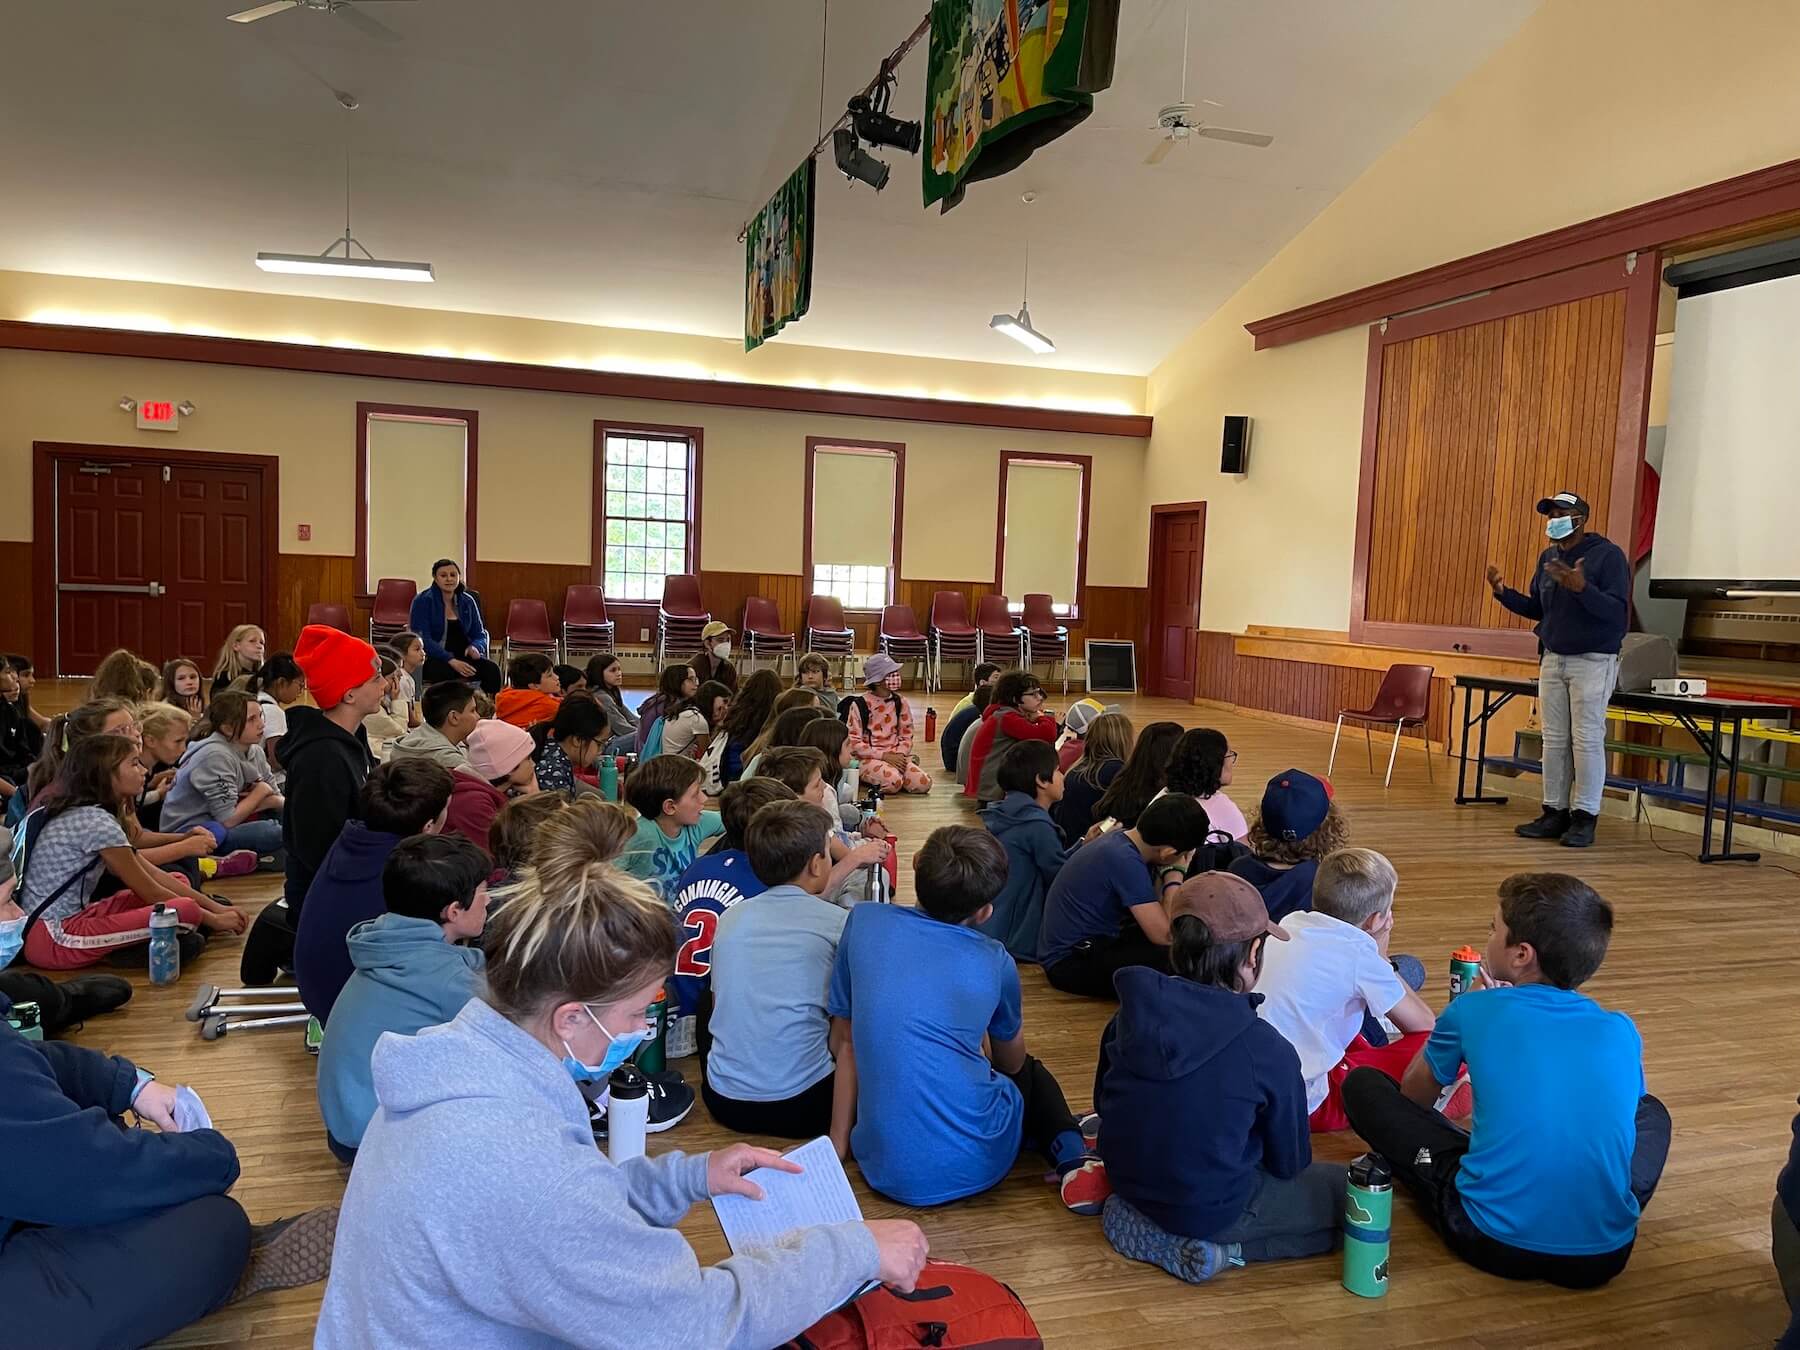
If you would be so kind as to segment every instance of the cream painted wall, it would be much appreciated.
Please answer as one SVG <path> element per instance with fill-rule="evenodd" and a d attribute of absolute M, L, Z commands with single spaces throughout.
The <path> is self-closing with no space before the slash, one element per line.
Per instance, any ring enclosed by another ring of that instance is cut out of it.
<path fill-rule="evenodd" d="M 1249 623 L 1340 629 L 1347 626 L 1367 345 L 1365 330 L 1353 330 L 1257 353 L 1243 323 L 1513 240 L 1794 157 L 1800 112 L 1800 7 L 1789 0 L 1548 0 L 1517 34 L 1327 208 L 1151 375 L 1149 404 L 1156 421 L 1146 473 L 1149 501 L 1209 500 L 1201 627 L 1235 632 Z M 1216 471 L 1222 417 L 1230 412 L 1255 418 L 1248 478 L 1228 479 Z"/>
<path fill-rule="evenodd" d="M 1147 513 L 1143 474 L 1144 442 L 1122 438 L 1027 433 L 306 374 L 106 357 L 0 351 L 0 481 L 27 484 L 34 439 L 271 454 L 282 459 L 280 540 L 283 552 L 353 553 L 355 404 L 359 401 L 469 408 L 479 413 L 479 557 L 495 560 L 582 564 L 589 561 L 592 429 L 595 418 L 699 426 L 704 428 L 702 566 L 719 571 L 798 573 L 802 563 L 804 444 L 808 436 L 904 441 L 908 450 L 902 574 L 915 578 L 981 581 L 993 578 L 1000 450 L 1009 448 L 1094 456 L 1089 581 L 1098 586 L 1140 586 L 1145 583 Z M 122 394 L 191 400 L 198 408 L 177 434 L 142 431 L 114 405 Z M 30 539 L 30 493 L 0 493 L 0 539 Z M 295 537 L 301 522 L 312 526 L 310 543 Z"/>

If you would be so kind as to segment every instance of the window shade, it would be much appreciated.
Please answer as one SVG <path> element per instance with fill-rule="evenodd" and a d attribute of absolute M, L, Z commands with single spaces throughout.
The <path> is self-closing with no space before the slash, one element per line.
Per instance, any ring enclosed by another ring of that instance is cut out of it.
<path fill-rule="evenodd" d="M 816 563 L 891 567 L 895 509 L 895 456 L 889 453 L 819 449 L 814 453 L 813 478 L 812 555 Z"/>
<path fill-rule="evenodd" d="M 1078 550 L 1085 545 L 1080 536 L 1081 470 L 1078 466 L 1014 461 L 1007 466 L 1002 591 L 1016 602 L 1028 593 L 1048 593 L 1057 604 L 1076 604 Z"/>
<path fill-rule="evenodd" d="M 383 577 L 413 578 L 424 583 L 429 566 L 440 557 L 452 557 L 467 569 L 465 496 L 467 427 L 463 424 L 370 417 L 367 430 L 367 551 L 370 589 Z"/>

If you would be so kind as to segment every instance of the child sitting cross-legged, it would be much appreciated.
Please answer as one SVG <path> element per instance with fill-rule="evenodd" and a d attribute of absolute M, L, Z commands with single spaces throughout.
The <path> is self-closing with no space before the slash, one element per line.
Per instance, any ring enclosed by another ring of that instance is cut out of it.
<path fill-rule="evenodd" d="M 539 792 L 532 755 L 537 745 L 527 731 L 492 717 L 480 720 L 466 740 L 469 771 L 452 773 L 453 786 L 444 831 L 470 840 L 485 849 L 493 820 L 509 800 Z"/>
<path fill-rule="evenodd" d="M 1343 1079 L 1357 1066 L 1371 1066 L 1397 1080 L 1421 1048 L 1436 1021 L 1430 1008 L 1409 984 L 1410 974 L 1423 975 L 1422 965 L 1408 957 L 1409 976 L 1403 976 L 1388 955 L 1397 877 L 1391 863 L 1377 851 L 1341 848 L 1320 861 L 1313 881 L 1312 912 L 1295 911 L 1281 921 L 1291 940 L 1267 948 L 1257 990 L 1263 997 L 1258 1014 L 1286 1037 L 1299 1053 L 1312 1129 L 1319 1132 L 1348 1129 L 1341 1093 Z M 1374 1043 L 1364 1032 L 1368 1018 L 1387 1018 L 1404 1034 Z"/>
<path fill-rule="evenodd" d="M 560 702 L 561 686 L 551 657 L 539 652 L 528 652 L 513 658 L 508 665 L 508 688 L 501 690 L 496 698 L 495 717 L 523 729 L 554 718 Z"/>
<path fill-rule="evenodd" d="M 826 899 L 845 905 L 859 899 L 879 898 L 855 883 L 864 868 L 879 865 L 893 881 L 894 869 L 889 838 L 884 829 L 874 836 L 840 829 L 835 788 L 825 775 L 832 769 L 823 751 L 805 746 L 775 747 L 760 758 L 757 776 L 772 778 L 783 783 L 800 801 L 819 804 L 831 817 L 833 828 L 827 841 L 827 853 L 833 865 L 823 893 Z"/>
<path fill-rule="evenodd" d="M 711 954 L 713 1005 L 703 1096 L 714 1119 L 732 1131 L 804 1140 L 828 1132 L 837 1140 L 848 1134 L 855 1083 L 836 1079 L 834 1057 L 840 1039 L 826 1014 L 826 993 L 848 912 L 822 899 L 832 867 L 826 841 L 834 822 L 816 802 L 784 801 L 762 806 L 750 819 L 743 841 L 752 871 L 769 889 L 726 910 L 718 923 Z"/>
<path fill-rule="evenodd" d="M 1142 967 L 1124 970 L 1116 977 L 1121 1008 L 1102 1036 L 1095 1092 L 1099 1152 L 1113 1193 L 1104 1206 L 1105 1233 L 1114 1250 L 1196 1284 L 1230 1266 L 1326 1253 L 1339 1244 L 1346 1169 L 1342 1164 L 1313 1162 L 1300 1059 L 1290 1042 L 1257 1015 L 1257 987 L 1270 942 L 1288 937 L 1269 917 L 1255 888 L 1241 878 L 1215 871 L 1189 879 L 1171 896 L 1171 974 Z"/>
<path fill-rule="evenodd" d="M 625 783 L 624 798 L 640 815 L 634 841 L 618 859 L 616 865 L 629 874 L 649 883 L 664 900 L 672 900 L 680 877 L 695 858 L 702 844 L 725 829 L 718 812 L 705 810 L 702 766 L 683 755 L 657 755 L 639 762 Z"/>
<path fill-rule="evenodd" d="M 1641 1038 L 1631 1019 L 1577 992 L 1603 961 L 1614 924 L 1612 907 L 1579 879 L 1558 873 L 1520 873 L 1503 880 L 1482 962 L 1483 988 L 1461 994 L 1440 1014 L 1423 1051 L 1406 1070 L 1400 1084 L 1375 1068 L 1357 1068 L 1343 1081 L 1343 1103 L 1352 1127 L 1390 1164 L 1395 1179 L 1412 1191 L 1452 1252 L 1481 1270 L 1507 1278 L 1540 1279 L 1569 1288 L 1597 1288 L 1623 1271 L 1634 1245 L 1639 1216 L 1655 1190 L 1670 1146 L 1671 1119 L 1663 1104 L 1645 1091 Z M 1471 1137 L 1432 1106 L 1465 1068 L 1479 1105 Z"/>
<path fill-rule="evenodd" d="M 1290 914 L 1311 908 L 1314 878 L 1320 858 L 1347 845 L 1349 834 L 1349 818 L 1335 802 L 1329 782 L 1297 769 L 1289 769 L 1272 777 L 1265 788 L 1259 810 L 1246 835 L 1252 853 L 1234 861 L 1229 870 L 1251 882 L 1262 895 L 1270 917 L 1278 922 Z"/>
<path fill-rule="evenodd" d="M 834 1121 L 833 1139 L 842 1154 L 848 1145 L 870 1187 L 906 1205 L 943 1204 L 988 1190 L 1010 1173 L 1026 1145 L 1045 1156 L 1061 1176 L 1062 1201 L 1077 1213 L 1096 1213 L 1104 1199 L 1104 1174 L 1091 1158 L 1059 1085 L 1046 1067 L 1026 1053 L 1018 971 L 1004 947 L 978 930 L 1007 877 L 1007 855 L 993 837 L 977 827 L 951 826 L 935 829 L 913 861 L 917 908 L 867 904 L 851 910 L 832 973 L 828 1005 L 839 1050 L 838 1080 L 852 1087 L 856 1122 Z"/>
<path fill-rule="evenodd" d="M 317 1092 L 330 1150 L 342 1163 L 351 1164 L 377 1106 L 369 1063 L 376 1043 L 386 1032 L 409 1037 L 425 1027 L 451 1021 L 470 998 L 477 995 L 484 963 L 480 947 L 460 944 L 479 941 L 486 918 L 488 859 L 484 851 L 463 838 L 425 834 L 403 840 L 388 858 L 381 874 L 386 913 L 357 925 L 348 936 L 348 951 L 354 970 L 336 1000 L 318 1061 Z"/>
<path fill-rule="evenodd" d="M 536 750 L 536 776 L 540 792 L 559 792 L 572 795 L 597 793 L 598 789 L 576 774 L 592 769 L 598 762 L 607 744 L 608 722 L 604 709 L 595 697 L 586 693 L 574 693 L 563 698 L 552 720 L 536 724 L 530 731 Z"/>
<path fill-rule="evenodd" d="M 1063 796 L 1064 777 L 1055 748 L 1041 741 L 1025 741 L 1016 746 L 998 771 L 997 784 L 1005 797 L 980 812 L 984 826 L 1003 845 L 1008 863 L 1005 885 L 991 900 L 989 917 L 976 926 L 981 932 L 1001 942 L 1016 959 L 1036 962 L 1046 895 L 1069 854 L 1050 812 Z"/>

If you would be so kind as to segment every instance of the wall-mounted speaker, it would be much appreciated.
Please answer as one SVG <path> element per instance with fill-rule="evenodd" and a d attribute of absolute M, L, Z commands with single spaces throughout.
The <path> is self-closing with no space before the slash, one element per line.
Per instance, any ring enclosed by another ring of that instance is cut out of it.
<path fill-rule="evenodd" d="M 1251 420 L 1248 416 L 1228 415 L 1223 420 L 1221 473 L 1233 475 L 1243 475 L 1247 473 L 1247 466 Z"/>

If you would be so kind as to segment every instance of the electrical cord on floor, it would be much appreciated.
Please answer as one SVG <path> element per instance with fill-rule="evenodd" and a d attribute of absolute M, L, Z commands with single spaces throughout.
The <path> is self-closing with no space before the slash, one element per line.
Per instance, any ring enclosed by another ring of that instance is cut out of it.
<path fill-rule="evenodd" d="M 1655 847 L 1664 852 L 1698 862 L 1697 851 L 1693 852 L 1684 849 L 1663 844 L 1657 837 L 1656 828 L 1650 818 L 1641 795 L 1637 799 L 1634 821 L 1641 821 L 1649 831 L 1651 842 Z M 1772 861 L 1765 852 L 1760 860 L 1761 864 L 1787 873 L 1800 878 L 1800 870 Z"/>

